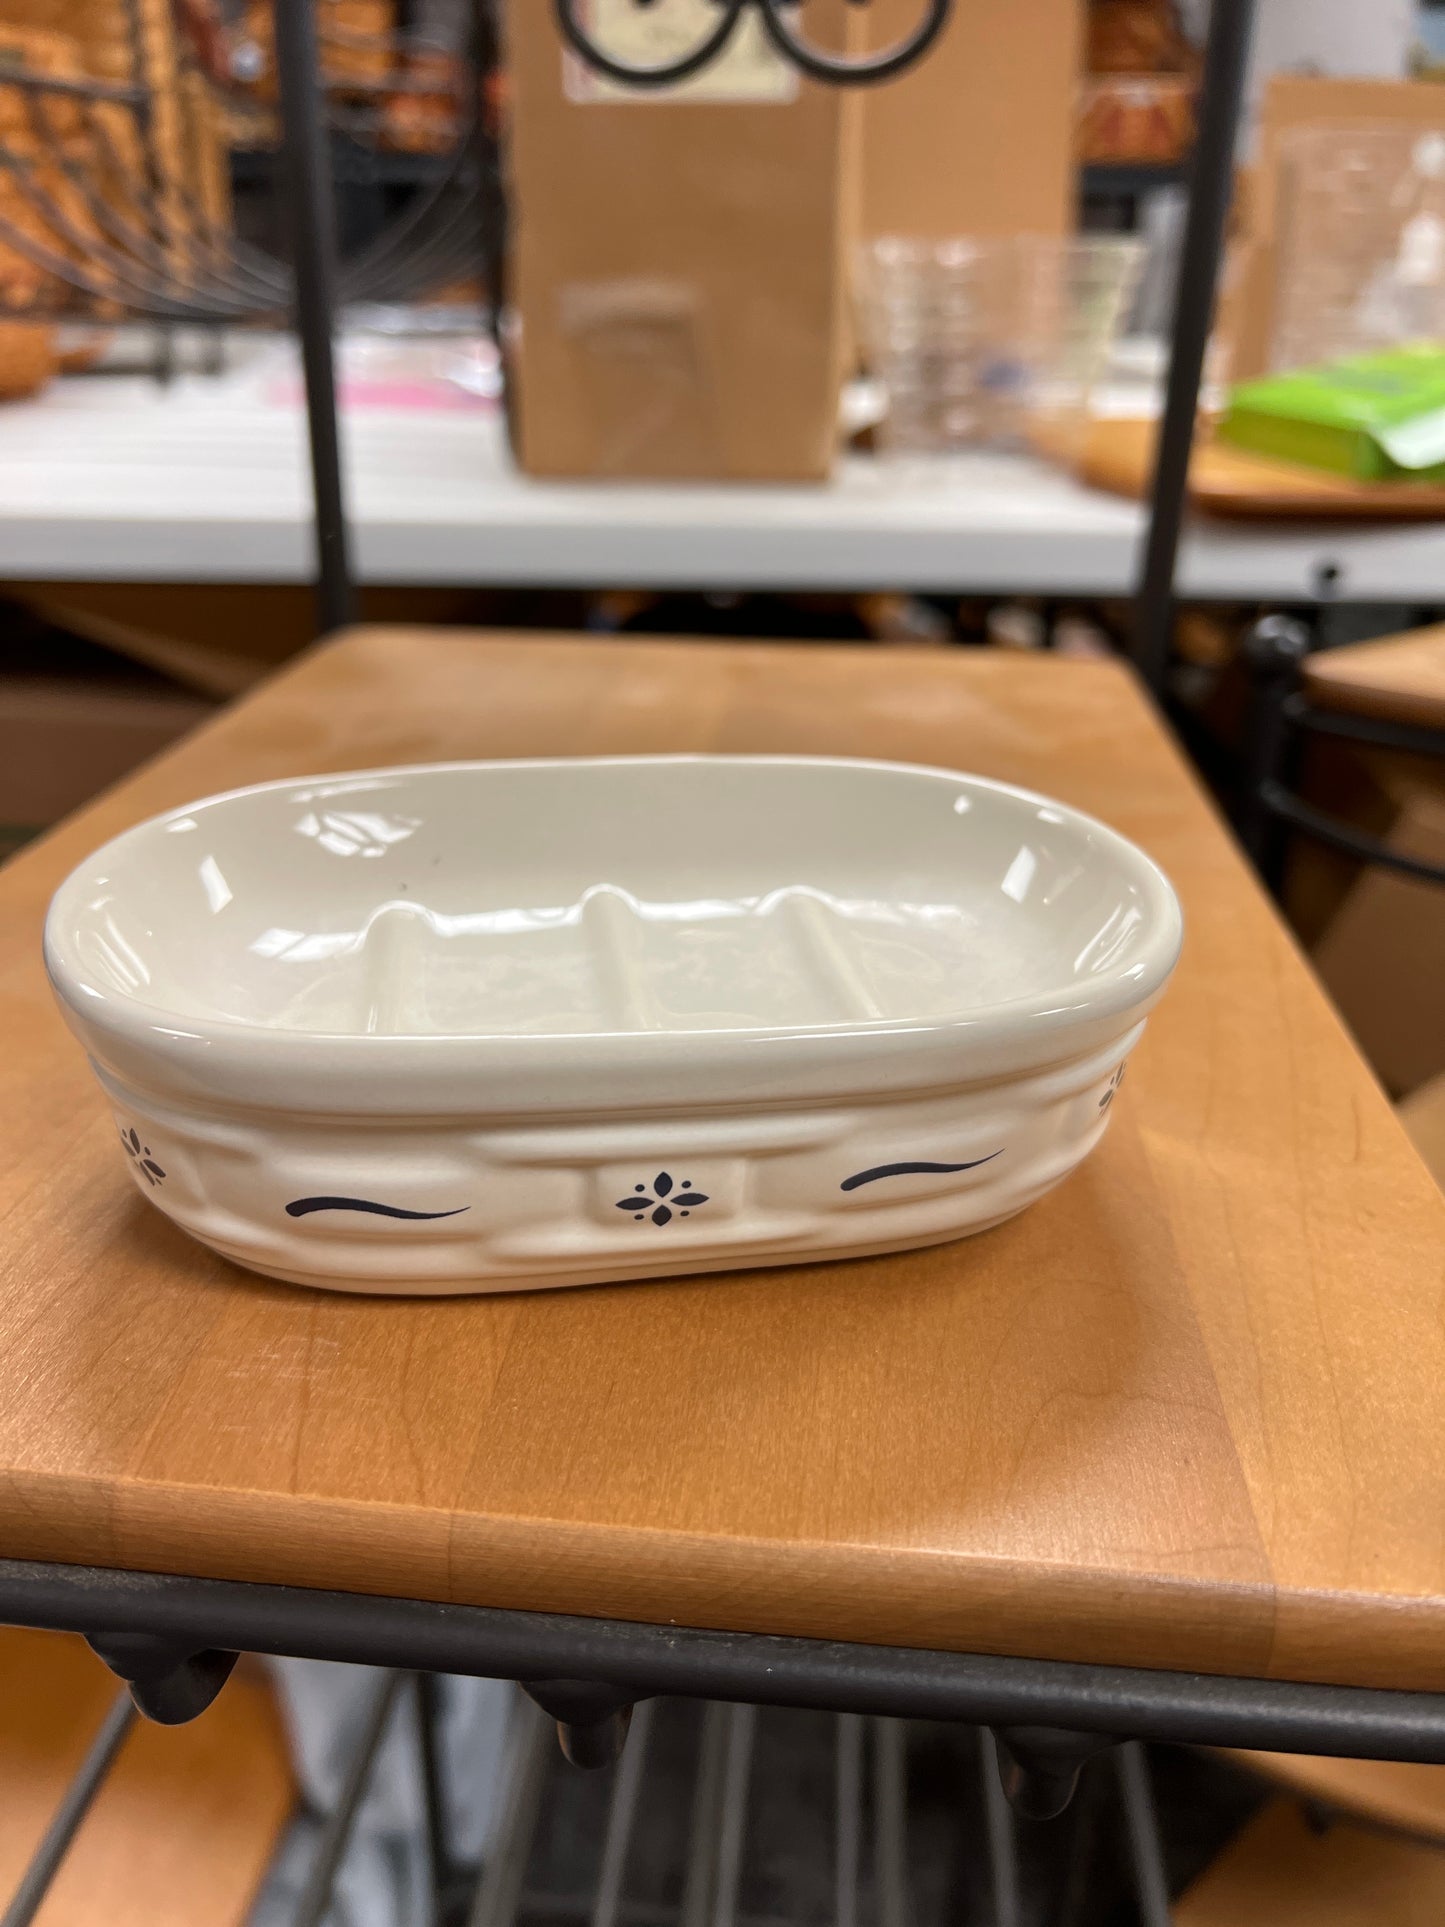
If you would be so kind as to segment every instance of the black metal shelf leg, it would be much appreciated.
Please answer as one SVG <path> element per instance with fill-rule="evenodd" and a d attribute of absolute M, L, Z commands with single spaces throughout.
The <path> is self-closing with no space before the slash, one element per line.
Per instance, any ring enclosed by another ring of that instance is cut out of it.
<path fill-rule="evenodd" d="M 302 350 L 315 513 L 318 615 L 321 634 L 344 627 L 354 619 L 355 605 L 348 558 L 333 353 L 337 249 L 333 192 L 319 71 L 314 8 L 309 0 L 277 0 L 275 11 L 276 58 L 284 137 L 284 167 L 293 233 L 297 328 Z"/>
<path fill-rule="evenodd" d="M 227 1682 L 239 1656 L 233 1651 L 201 1650 L 161 1637 L 135 1631 L 91 1634 L 86 1642 L 107 1667 L 126 1683 L 135 1706 L 149 1719 L 162 1725 L 180 1725 L 192 1721 L 207 1710 Z"/>
<path fill-rule="evenodd" d="M 1134 660 L 1156 696 L 1164 692 L 1170 653 L 1176 560 L 1186 499 L 1199 389 L 1211 327 L 1232 187 L 1235 144 L 1256 0 L 1214 0 L 1206 53 L 1198 133 L 1191 169 L 1188 208 L 1175 295 L 1168 380 L 1151 496 L 1150 518 L 1135 613 Z"/>
<path fill-rule="evenodd" d="M 1097 1753 L 1113 1744 L 1112 1736 L 1040 1726 L 1008 1726 L 995 1729 L 999 1776 L 1010 1806 L 1022 1817 L 1042 1820 L 1055 1818 L 1066 1810 L 1072 1800 L 1084 1765 Z"/>
<path fill-rule="evenodd" d="M 1141 1927 L 1170 1927 L 1171 1916 L 1164 1863 L 1145 1750 L 1139 1742 L 1126 1742 L 1115 1751 L 1114 1762 L 1122 1799 Z"/>
<path fill-rule="evenodd" d="M 988 1727 L 979 1727 L 977 1734 L 995 1927 L 1020 1927 L 1020 1907 L 1018 1851 L 1013 1817 L 1004 1788 L 998 1742 Z"/>
<path fill-rule="evenodd" d="M 879 1718 L 872 1721 L 874 1778 L 874 1869 L 876 1888 L 876 1911 L 879 1927 L 911 1927 L 911 1899 L 908 1875 L 907 1812 L 907 1725 L 903 1720 Z"/>
<path fill-rule="evenodd" d="M 442 1927 L 452 1870 L 447 1836 L 440 1754 L 440 1712 L 438 1682 L 433 1674 L 418 1671 L 413 1681 L 412 1710 L 424 1810 L 428 1917 L 425 1927 Z"/>
<path fill-rule="evenodd" d="M 858 1927 L 864 1769 L 864 1720 L 853 1712 L 834 1715 L 836 1755 L 835 1768 L 835 1894 L 834 1927 Z"/>
<path fill-rule="evenodd" d="M 1280 823 L 1264 802 L 1267 789 L 1283 777 L 1292 735 L 1286 719 L 1286 705 L 1298 684 L 1300 668 L 1314 644 L 1308 625 L 1297 618 L 1277 614 L 1259 621 L 1245 640 L 1244 653 L 1255 682 L 1249 719 L 1245 781 L 1237 825 L 1245 848 L 1271 890 L 1278 894 L 1282 879 L 1283 836 Z"/>

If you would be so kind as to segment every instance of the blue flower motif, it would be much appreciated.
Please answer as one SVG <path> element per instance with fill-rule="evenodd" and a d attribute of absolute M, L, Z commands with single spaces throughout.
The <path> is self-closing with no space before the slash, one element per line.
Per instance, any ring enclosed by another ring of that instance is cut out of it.
<path fill-rule="evenodd" d="M 148 1183 L 153 1187 L 159 1186 L 165 1179 L 166 1173 L 153 1158 L 149 1146 L 143 1144 L 134 1126 L 120 1131 L 122 1143 L 134 1166 L 143 1173 Z"/>
<path fill-rule="evenodd" d="M 691 1188 L 691 1181 L 684 1178 L 679 1189 L 670 1174 L 663 1170 L 653 1179 L 650 1195 L 646 1184 L 639 1183 L 634 1188 L 634 1195 L 617 1201 L 616 1208 L 632 1215 L 637 1222 L 649 1215 L 654 1226 L 662 1227 L 671 1222 L 675 1216 L 688 1217 L 692 1209 L 709 1203 L 708 1196 Z"/>

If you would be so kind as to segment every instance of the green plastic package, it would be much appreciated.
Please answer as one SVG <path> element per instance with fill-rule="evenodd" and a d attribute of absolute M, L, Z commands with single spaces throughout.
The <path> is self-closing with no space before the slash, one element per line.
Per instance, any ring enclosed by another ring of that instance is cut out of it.
<path fill-rule="evenodd" d="M 1218 432 L 1219 440 L 1257 453 L 1362 480 L 1445 481 L 1445 345 L 1429 343 L 1235 384 Z"/>

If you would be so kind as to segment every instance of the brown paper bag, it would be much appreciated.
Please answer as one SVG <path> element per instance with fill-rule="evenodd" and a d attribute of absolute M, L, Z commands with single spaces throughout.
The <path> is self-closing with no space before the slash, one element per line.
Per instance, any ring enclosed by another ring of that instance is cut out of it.
<path fill-rule="evenodd" d="M 822 478 L 832 463 L 848 338 L 849 251 L 856 227 L 858 97 L 801 79 L 763 44 L 752 18 L 725 64 L 666 94 L 623 91 L 598 78 L 563 47 L 549 6 L 510 0 L 507 50 L 514 96 L 508 148 L 512 212 L 509 363 L 514 441 L 522 467 L 543 476 L 784 481 Z M 707 0 L 674 0 L 654 12 L 621 0 L 592 0 L 599 40 L 656 60 L 692 5 L 703 27 L 717 16 Z M 833 46 L 846 45 L 846 0 L 812 1 L 809 31 L 833 8 Z"/>
<path fill-rule="evenodd" d="M 918 66 L 863 96 L 863 231 L 868 236 L 897 233 L 929 238 L 965 235 L 1063 234 L 1073 225 L 1075 191 L 1074 130 L 1083 38 L 1083 0 L 959 0 L 938 43 Z M 881 48 L 899 40 L 922 16 L 922 0 L 873 0 L 864 10 L 868 45 Z"/>

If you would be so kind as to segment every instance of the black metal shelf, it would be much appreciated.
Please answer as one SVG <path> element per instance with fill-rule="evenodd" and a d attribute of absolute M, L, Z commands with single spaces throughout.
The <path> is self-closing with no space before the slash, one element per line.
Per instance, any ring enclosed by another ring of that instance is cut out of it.
<path fill-rule="evenodd" d="M 369 148 L 349 138 L 334 138 L 331 144 L 332 181 L 341 186 L 430 187 L 443 182 L 456 163 L 450 153 L 416 153 Z M 238 188 L 271 187 L 284 163 L 280 149 L 243 148 L 231 150 L 231 172 L 233 183 Z"/>
<path fill-rule="evenodd" d="M 1079 170 L 1079 189 L 1081 197 L 1136 197 L 1166 187 L 1183 185 L 1188 181 L 1189 163 L 1187 157 L 1170 163 L 1142 162 L 1086 163 Z"/>

